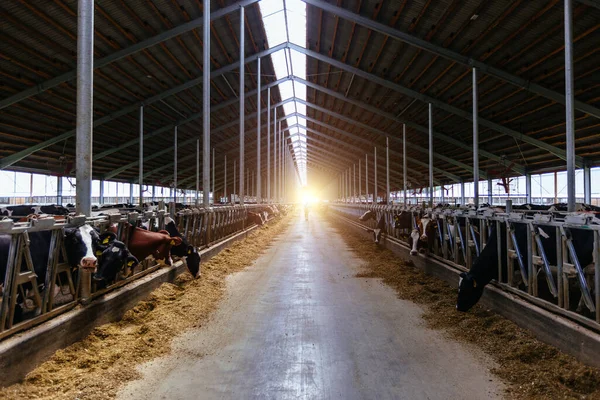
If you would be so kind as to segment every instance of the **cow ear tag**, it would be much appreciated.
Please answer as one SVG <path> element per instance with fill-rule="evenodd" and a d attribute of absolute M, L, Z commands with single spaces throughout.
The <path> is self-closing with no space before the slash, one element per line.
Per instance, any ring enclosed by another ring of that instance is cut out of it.
<path fill-rule="evenodd" d="M 96 250 L 96 256 L 102 256 L 103 252 L 98 250 L 97 252 Z"/>
<path fill-rule="evenodd" d="M 191 254 L 191 250 L 188 250 L 187 254 Z"/>
<path fill-rule="evenodd" d="M 173 240 L 171 240 L 170 244 L 173 245 L 175 245 L 175 241 Z"/>
<path fill-rule="evenodd" d="M 109 242 L 109 237 L 107 237 L 101 242 L 104 244 L 108 244 Z"/>
<path fill-rule="evenodd" d="M 127 263 L 128 267 L 131 267 L 134 263 L 134 261 L 132 260 Z"/>
<path fill-rule="evenodd" d="M 475 279 L 473 279 L 473 287 L 477 287 L 477 284 Z"/>

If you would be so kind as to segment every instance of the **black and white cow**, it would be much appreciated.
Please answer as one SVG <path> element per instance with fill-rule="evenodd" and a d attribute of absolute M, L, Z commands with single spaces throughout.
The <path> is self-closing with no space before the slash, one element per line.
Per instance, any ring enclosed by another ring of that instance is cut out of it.
<path fill-rule="evenodd" d="M 64 262 L 68 262 L 75 273 L 79 265 L 83 267 L 93 269 L 98 267 L 98 255 L 106 249 L 114 239 L 115 235 L 109 232 L 100 235 L 95 229 L 88 225 L 84 225 L 74 228 L 65 228 L 64 242 L 67 258 Z M 29 232 L 30 250 L 34 271 L 37 277 L 37 285 L 43 290 L 45 281 L 50 249 L 51 235 L 51 231 Z M 10 243 L 11 239 L 10 235 L 0 235 L 0 286 L 3 286 L 7 268 Z M 23 259 L 21 269 L 25 265 Z"/>
<path fill-rule="evenodd" d="M 491 232 L 485 247 L 481 251 L 479 257 L 475 259 L 470 270 L 460 274 L 459 283 L 459 290 L 456 307 L 460 311 L 467 311 L 475 305 L 482 296 L 485 286 L 492 280 L 498 278 L 498 260 L 499 256 L 497 243 L 500 239 L 501 254 L 505 255 L 507 251 L 507 241 L 506 226 L 502 224 L 499 239 L 496 225 L 492 223 Z M 593 231 L 578 229 L 571 229 L 570 233 L 575 252 L 583 268 L 593 261 Z M 556 265 L 557 245 L 556 229 L 539 227 L 539 236 L 549 265 Z M 514 223 L 514 230 L 517 246 L 521 249 L 526 249 L 527 243 L 527 227 L 520 223 Z M 506 257 L 501 256 L 501 272 L 503 279 L 514 272 L 507 268 Z M 528 258 L 523 250 L 521 256 L 525 270 L 529 270 Z"/>
<path fill-rule="evenodd" d="M 378 218 L 377 213 L 373 210 L 369 210 L 359 217 L 359 221 L 366 222 L 370 220 L 376 220 L 376 225 L 374 229 L 368 228 L 367 231 L 372 232 L 374 241 L 377 245 L 381 239 L 381 235 L 386 225 L 385 220 L 385 216 L 382 212 Z"/>
<path fill-rule="evenodd" d="M 171 247 L 171 255 L 182 257 L 186 257 L 186 263 L 189 271 L 194 278 L 198 278 L 200 275 L 200 266 L 201 258 L 196 248 L 188 243 L 186 239 L 179 233 L 174 220 L 169 217 L 165 217 L 165 229 L 171 237 L 181 237 L 181 244 Z"/>
<path fill-rule="evenodd" d="M 53 215 L 69 215 L 69 209 L 60 205 L 10 205 L 8 206 L 0 206 L 0 216 L 17 217 L 25 217 L 33 214 L 36 215 L 46 214 Z"/>
<path fill-rule="evenodd" d="M 95 272 L 92 277 L 96 282 L 101 282 L 105 285 L 114 282 L 117 278 L 120 272 L 125 269 L 129 269 L 130 273 L 139 262 L 131 253 L 123 242 L 114 239 L 104 250 L 97 251 L 100 257 L 100 262 Z M 126 277 L 124 273 L 123 278 Z"/>

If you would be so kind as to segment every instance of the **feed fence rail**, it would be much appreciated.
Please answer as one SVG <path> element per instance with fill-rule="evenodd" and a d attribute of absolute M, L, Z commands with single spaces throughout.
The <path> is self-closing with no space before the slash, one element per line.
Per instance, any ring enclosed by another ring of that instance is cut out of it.
<path fill-rule="evenodd" d="M 423 252 L 424 256 L 434 258 L 462 271 L 468 271 L 487 245 L 493 231 L 500 232 L 495 243 L 497 247 L 497 265 L 488 266 L 496 269 L 496 284 L 504 289 L 542 306 L 548 303 L 560 308 L 560 314 L 600 332 L 600 220 L 590 213 L 566 213 L 516 210 L 505 212 L 492 208 L 475 211 L 471 209 L 454 207 L 430 209 L 419 206 L 406 207 L 397 205 L 344 204 L 334 203 L 329 208 L 341 215 L 355 221 L 366 212 L 372 210 L 376 212 L 376 219 L 360 223 L 369 229 L 373 229 L 381 215 L 385 220 L 384 237 L 393 238 L 408 245 L 411 231 L 421 217 L 434 222 L 435 235 L 428 238 L 427 245 Z M 408 229 L 396 229 L 393 217 L 404 212 L 410 213 L 412 227 Z M 517 232 L 525 233 L 525 240 L 519 240 Z M 592 260 L 588 265 L 582 265 L 581 259 Z M 587 244 L 574 243 L 583 237 Z M 555 237 L 557 243 L 548 243 Z"/>
<path fill-rule="evenodd" d="M 125 285 L 159 269 L 160 265 L 150 256 L 133 268 L 124 265 L 115 282 L 104 286 L 92 279 L 93 270 L 79 266 L 73 269 L 69 263 L 65 246 L 65 229 L 79 227 L 85 224 L 92 226 L 101 234 L 112 226 L 116 226 L 117 240 L 127 243 L 131 230 L 144 224 L 151 230 L 157 231 L 165 229 L 165 218 L 170 214 L 165 210 L 156 211 L 115 213 L 93 217 L 77 216 L 43 216 L 23 222 L 17 222 L 8 218 L 0 220 L 0 234 L 9 242 L 4 280 L 0 287 L 0 340 L 48 320 L 73 308 L 78 304 L 85 304 L 117 288 Z M 175 223 L 180 235 L 199 250 L 213 245 L 251 227 L 247 222 L 248 212 L 262 210 L 262 205 L 226 205 L 207 208 L 189 208 L 175 212 Z M 51 236 L 46 271 L 42 286 L 35 271 L 36 267 L 33 263 L 32 251 L 41 251 L 30 247 L 30 233 L 49 231 Z M 21 313 L 15 321 L 15 314 Z"/>

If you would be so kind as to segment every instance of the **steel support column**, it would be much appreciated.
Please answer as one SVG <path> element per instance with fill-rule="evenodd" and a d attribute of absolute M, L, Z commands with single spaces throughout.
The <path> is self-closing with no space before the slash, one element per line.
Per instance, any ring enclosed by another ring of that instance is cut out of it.
<path fill-rule="evenodd" d="M 234 160 L 233 175 L 233 183 L 232 200 L 232 204 L 236 205 L 235 204 L 235 198 L 236 194 L 235 193 L 236 183 L 237 165 L 236 167 L 237 160 Z"/>
<path fill-rule="evenodd" d="M 239 137 L 239 144 L 240 148 L 239 153 L 240 160 L 239 164 L 240 182 L 239 191 L 238 195 L 240 199 L 240 204 L 244 205 L 244 181 L 243 177 L 244 171 L 244 119 L 245 111 L 244 100 L 245 84 L 244 86 L 245 63 L 244 59 L 245 55 L 245 28 L 244 7 L 240 7 L 240 46 L 239 93 L 240 106 L 239 107 L 240 118 Z M 210 0 L 203 0 L 208 1 Z"/>
<path fill-rule="evenodd" d="M 361 168 L 362 161 L 363 160 L 359 159 L 359 179 L 358 177 L 359 190 L 358 195 L 359 199 L 359 203 L 362 203 L 362 181 L 361 172 L 362 166 Z"/>
<path fill-rule="evenodd" d="M 203 165 L 202 169 L 203 173 L 203 205 L 205 208 L 209 207 L 209 195 L 206 191 L 210 191 L 210 74 L 211 70 L 210 49 L 210 0 L 203 0 L 203 143 L 202 147 L 203 153 Z M 244 68 L 243 57 L 240 61 L 240 68 L 242 72 Z M 243 103 L 244 98 L 243 91 L 240 91 L 240 98 Z M 243 34 L 240 41 L 243 45 Z M 243 10 L 242 12 L 242 21 L 243 19 Z"/>
<path fill-rule="evenodd" d="M 429 103 L 428 112 L 429 110 L 429 118 L 428 116 L 429 124 L 429 194 L 429 206 L 433 208 L 433 184 L 434 186 L 433 179 L 433 134 L 432 105 L 433 104 Z"/>
<path fill-rule="evenodd" d="M 260 116 L 261 112 L 261 61 L 259 57 L 257 60 L 257 162 L 256 175 L 257 173 L 256 182 L 256 200 L 258 204 L 262 203 L 261 172 L 261 120 Z"/>
<path fill-rule="evenodd" d="M 584 203 L 587 204 L 591 204 L 592 199 L 591 198 L 592 193 L 591 184 L 591 169 L 589 166 L 585 166 L 583 170 L 584 194 Z"/>
<path fill-rule="evenodd" d="M 100 189 L 99 197 L 99 203 L 100 205 L 104 204 L 104 185 L 105 181 L 104 180 L 100 180 L 99 185 L 99 191 Z"/>
<path fill-rule="evenodd" d="M 466 205 L 466 199 L 465 188 L 465 184 L 464 180 L 462 180 L 460 181 L 461 199 L 461 205 L 464 206 Z"/>
<path fill-rule="evenodd" d="M 178 201 L 177 200 L 177 169 L 178 159 L 177 142 L 178 130 L 177 126 L 175 126 L 174 131 L 174 170 L 173 185 L 175 192 L 174 198 L 174 202 Z"/>
<path fill-rule="evenodd" d="M 526 194 L 526 201 L 529 205 L 530 204 L 532 203 L 532 179 L 531 174 L 527 173 L 525 176 Z"/>
<path fill-rule="evenodd" d="M 198 206 L 199 204 L 200 179 L 200 141 L 199 138 L 196 142 L 196 188 L 195 201 L 195 205 Z"/>
<path fill-rule="evenodd" d="M 267 183 L 266 181 L 267 189 L 267 202 L 272 204 L 271 191 L 271 141 L 270 135 L 271 131 L 270 129 L 271 113 L 271 105 L 270 86 L 267 90 Z"/>
<path fill-rule="evenodd" d="M 477 68 L 472 68 L 472 93 L 473 101 L 472 99 L 473 127 L 473 182 L 475 182 L 474 189 L 474 204 L 476 208 L 479 206 L 479 188 L 478 184 L 479 180 L 479 141 L 478 118 L 478 93 L 477 72 Z"/>
<path fill-rule="evenodd" d="M 213 205 L 215 202 L 215 150 L 213 146 L 212 155 L 212 166 L 211 170 L 212 174 L 212 180 L 211 178 L 212 184 L 212 193 Z"/>
<path fill-rule="evenodd" d="M 62 176 L 58 176 L 57 179 L 57 195 L 56 193 L 57 199 L 57 205 L 62 205 L 63 201 L 63 186 L 62 182 L 63 178 Z"/>
<path fill-rule="evenodd" d="M 229 202 L 227 200 L 227 157 L 225 154 L 224 159 L 224 187 L 223 191 L 224 191 L 223 197 L 225 198 L 225 203 Z"/>
<path fill-rule="evenodd" d="M 389 139 L 390 138 L 386 137 L 386 204 L 390 204 L 390 179 L 389 166 Z"/>
<path fill-rule="evenodd" d="M 403 166 L 403 202 L 406 207 L 407 204 L 407 154 L 406 156 L 407 150 L 406 127 L 405 123 L 404 125 L 403 123 L 403 162 L 402 160 Z"/>
<path fill-rule="evenodd" d="M 377 172 L 377 161 L 378 163 L 377 154 L 377 149 L 375 145 L 374 150 L 374 192 L 373 203 L 371 204 L 377 204 L 378 185 Z"/>
<path fill-rule="evenodd" d="M 368 182 L 368 154 L 365 154 L 365 189 L 366 197 L 365 201 L 368 205 L 368 197 L 369 193 Z"/>
<path fill-rule="evenodd" d="M 356 201 L 356 164 L 353 164 L 353 191 L 352 202 L 355 203 Z"/>
<path fill-rule="evenodd" d="M 133 198 L 134 186 L 133 182 L 130 182 L 130 186 L 129 201 L 130 204 L 133 204 Z"/>
<path fill-rule="evenodd" d="M 275 107 L 274 130 L 274 166 L 273 170 L 274 174 L 273 178 L 274 188 L 274 202 L 278 204 L 278 182 L 277 177 L 278 177 L 277 173 L 278 169 L 278 160 L 277 156 L 278 152 L 277 139 L 278 135 L 277 126 L 277 111 Z"/>
<path fill-rule="evenodd" d="M 493 189 L 492 184 L 493 184 L 491 176 L 490 178 L 489 176 L 487 181 L 488 187 L 487 194 L 488 200 L 488 204 L 492 205 L 493 203 Z"/>
<path fill-rule="evenodd" d="M 139 123 L 139 160 L 138 164 L 139 176 L 138 181 L 140 193 L 140 200 L 139 204 L 141 208 L 143 205 L 143 200 L 141 195 L 142 191 L 144 170 L 143 168 L 144 154 L 144 143 L 143 139 L 144 133 L 144 105 L 140 106 Z M 133 199 L 133 197 L 130 198 Z"/>
<path fill-rule="evenodd" d="M 572 14 L 572 0 L 564 0 L 564 37 L 565 59 L 565 98 L 566 120 L 566 150 L 567 172 L 567 212 L 575 212 L 576 193 L 575 188 L 575 141 L 574 88 L 573 53 L 573 37 Z"/>
<path fill-rule="evenodd" d="M 94 28 L 94 0 L 78 0 L 77 29 L 77 69 L 76 138 L 76 213 L 91 216 L 91 196 L 93 129 L 93 72 Z"/>

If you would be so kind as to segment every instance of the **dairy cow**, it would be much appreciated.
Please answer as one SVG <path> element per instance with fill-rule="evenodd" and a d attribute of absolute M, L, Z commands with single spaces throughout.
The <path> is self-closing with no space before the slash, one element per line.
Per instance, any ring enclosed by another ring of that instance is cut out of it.
<path fill-rule="evenodd" d="M 67 259 L 60 262 L 68 262 L 74 271 L 80 266 L 87 268 L 94 269 L 98 267 L 98 255 L 102 253 L 111 243 L 114 239 L 114 234 L 108 232 L 101 235 L 93 228 L 88 225 L 84 225 L 74 228 L 65 228 L 64 233 L 64 243 Z M 39 288 L 43 291 L 49 257 L 50 247 L 52 231 L 29 232 L 30 247 L 30 253 Z M 8 256 L 11 238 L 10 235 L 0 235 L 0 286 L 3 286 L 7 268 Z M 110 264 L 111 260 L 101 260 L 100 266 L 105 269 L 105 263 Z M 25 268 L 25 261 L 23 260 L 20 268 Z M 20 314 L 19 309 L 16 314 Z"/>
<path fill-rule="evenodd" d="M 376 225 L 374 229 L 368 228 L 367 231 L 373 233 L 373 239 L 376 244 L 380 243 L 382 233 L 386 226 L 385 221 L 385 217 L 383 213 L 378 217 L 376 211 L 372 210 L 369 210 L 359 217 L 359 221 L 364 222 L 368 222 L 366 221 L 372 220 L 376 221 Z"/>
<path fill-rule="evenodd" d="M 58 215 L 69 215 L 69 209 L 65 207 L 58 205 L 10 205 L 8 206 L 0 206 L 0 216 L 17 217 L 25 217 L 31 215 L 39 215 L 43 214 Z"/>
<path fill-rule="evenodd" d="M 165 229 L 171 237 L 176 237 L 181 239 L 181 243 L 178 245 L 174 245 L 171 249 L 171 254 L 180 257 L 186 257 L 186 263 L 189 271 L 194 278 L 198 278 L 200 275 L 200 266 L 201 258 L 196 248 L 188 243 L 186 239 L 180 234 L 173 219 L 169 217 L 165 217 Z"/>
<path fill-rule="evenodd" d="M 514 273 L 513 269 L 508 269 L 505 255 L 507 251 L 507 239 L 506 226 L 502 224 L 499 236 L 495 224 L 491 224 L 491 233 L 485 246 L 481 251 L 479 256 L 474 261 L 469 271 L 461 273 L 459 279 L 459 289 L 456 306 L 457 311 L 467 311 L 475 305 L 482 296 L 485 286 L 492 280 L 498 278 L 498 259 L 501 258 L 501 274 L 504 280 L 510 274 Z M 593 231 L 578 229 L 570 229 L 569 234 L 571 238 L 575 252 L 582 268 L 593 262 Z M 556 265 L 557 243 L 556 232 L 554 228 L 538 227 L 538 236 L 543 247 L 549 265 Z M 514 236 L 519 249 L 525 249 L 527 245 L 527 227 L 520 223 L 514 223 Z M 525 271 L 529 270 L 528 258 L 523 250 L 521 250 L 521 258 Z M 500 240 L 501 254 L 498 253 L 498 240 Z M 517 259 L 514 264 L 518 265 Z"/>
<path fill-rule="evenodd" d="M 126 244 L 132 255 L 141 261 L 151 255 L 157 260 L 163 260 L 168 265 L 172 265 L 172 260 L 170 256 L 171 247 L 178 246 L 182 243 L 181 237 L 171 237 L 168 231 L 162 230 L 158 232 L 154 232 L 130 225 L 128 225 L 129 234 L 129 238 Z M 108 229 L 112 232 L 117 233 L 117 226 L 113 225 Z"/>

